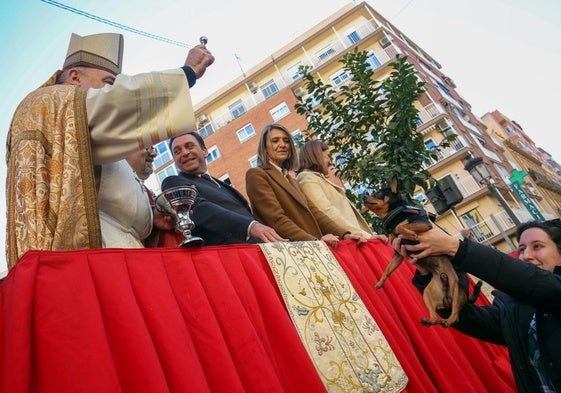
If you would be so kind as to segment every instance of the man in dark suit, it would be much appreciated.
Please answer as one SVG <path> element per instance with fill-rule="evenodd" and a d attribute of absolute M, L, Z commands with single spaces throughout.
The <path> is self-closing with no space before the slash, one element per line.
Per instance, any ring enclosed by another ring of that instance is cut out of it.
<path fill-rule="evenodd" d="M 256 221 L 252 214 L 247 200 L 236 190 L 228 184 L 212 177 L 208 173 L 205 159 L 208 154 L 204 141 L 198 133 L 190 132 L 170 140 L 170 146 L 176 166 L 180 169 L 179 175 L 167 177 L 162 183 L 162 190 L 164 191 L 172 187 L 184 185 L 195 185 L 199 194 L 192 208 L 192 218 L 195 225 L 192 234 L 203 238 L 206 245 L 286 241 L 271 228 Z"/>

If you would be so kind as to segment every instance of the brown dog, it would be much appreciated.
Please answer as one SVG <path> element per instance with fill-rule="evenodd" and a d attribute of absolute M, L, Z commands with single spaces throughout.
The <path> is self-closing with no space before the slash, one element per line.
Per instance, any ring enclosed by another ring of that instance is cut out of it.
<path fill-rule="evenodd" d="M 447 327 L 458 321 L 460 308 L 468 302 L 467 290 L 460 290 L 459 278 L 450 261 L 449 257 L 443 255 L 424 258 L 417 262 L 418 266 L 424 269 L 432 275 L 431 281 L 423 291 L 423 297 L 424 303 L 429 312 L 429 319 L 422 318 L 421 323 L 426 326 L 431 326 L 437 324 Z M 398 180 L 395 176 L 391 181 L 390 187 L 381 189 L 373 194 L 365 196 L 363 202 L 365 206 L 383 220 L 384 229 L 389 231 L 390 240 L 394 240 L 395 236 L 402 235 L 402 244 L 416 242 L 418 233 L 425 232 L 432 228 L 432 224 L 424 210 L 409 206 L 401 196 L 398 189 Z M 377 290 L 382 288 L 385 282 L 396 268 L 400 265 L 403 259 L 402 255 L 396 251 L 381 278 L 376 285 Z M 445 319 L 439 319 L 436 311 L 443 308 L 451 308 L 451 315 Z"/>

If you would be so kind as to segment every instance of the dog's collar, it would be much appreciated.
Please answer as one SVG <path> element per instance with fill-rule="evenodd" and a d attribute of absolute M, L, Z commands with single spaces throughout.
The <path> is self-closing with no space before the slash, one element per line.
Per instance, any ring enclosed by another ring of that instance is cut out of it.
<path fill-rule="evenodd" d="M 389 233 L 393 233 L 393 232 L 398 224 L 412 216 L 418 216 L 428 218 L 427 213 L 425 210 L 412 206 L 407 205 L 403 206 L 400 206 L 390 211 L 382 221 L 382 225 L 385 230 Z"/>

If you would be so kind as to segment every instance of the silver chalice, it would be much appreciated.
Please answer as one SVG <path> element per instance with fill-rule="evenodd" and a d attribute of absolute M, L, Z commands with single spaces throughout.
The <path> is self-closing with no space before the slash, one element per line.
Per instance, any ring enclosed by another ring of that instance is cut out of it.
<path fill-rule="evenodd" d="M 169 214 L 174 217 L 176 229 L 182 233 L 184 240 L 177 246 L 182 247 L 192 247 L 201 246 L 205 243 L 201 237 L 192 236 L 191 232 L 195 225 L 191 218 L 191 208 L 198 194 L 198 192 L 195 186 L 187 185 L 174 187 L 162 192 L 155 200 L 156 208 L 161 211 Z"/>

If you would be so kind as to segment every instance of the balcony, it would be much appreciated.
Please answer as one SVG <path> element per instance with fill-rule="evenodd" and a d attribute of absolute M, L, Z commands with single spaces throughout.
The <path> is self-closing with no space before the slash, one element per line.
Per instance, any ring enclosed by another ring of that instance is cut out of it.
<path fill-rule="evenodd" d="M 375 20 L 371 20 L 359 26 L 356 30 L 356 36 L 354 35 L 348 36 L 348 44 L 352 45 L 358 42 L 355 38 L 357 35 L 359 38 L 359 40 L 367 36 L 376 31 L 379 27 Z M 350 39 L 352 36 L 352 40 Z"/>
<path fill-rule="evenodd" d="M 477 135 L 482 136 L 482 131 L 475 126 L 469 121 L 462 116 L 458 116 L 459 121 L 467 128 L 476 133 Z"/>
<path fill-rule="evenodd" d="M 469 196 L 479 191 L 483 188 L 470 174 L 460 179 L 456 179 L 456 184 L 461 193 L 464 198 Z"/>
<path fill-rule="evenodd" d="M 515 224 L 512 220 L 504 210 L 500 210 L 500 211 L 492 215 L 495 220 L 491 217 L 485 220 L 470 227 L 475 237 L 475 240 L 479 242 L 484 242 L 496 236 L 501 235 L 501 231 L 505 232 L 515 227 Z"/>
<path fill-rule="evenodd" d="M 430 103 L 424 107 L 419 110 L 417 123 L 418 127 L 422 126 L 423 124 L 427 123 L 440 115 L 445 114 L 445 113 L 440 106 L 434 103 Z"/>
<path fill-rule="evenodd" d="M 326 62 L 339 53 L 345 50 L 346 48 L 342 42 L 338 41 L 333 41 L 327 46 L 322 49 L 319 53 L 312 57 L 312 63 L 313 67 L 317 67 Z"/>
<path fill-rule="evenodd" d="M 481 149 L 486 156 L 498 162 L 501 162 L 502 160 L 497 154 L 482 146 L 480 146 Z"/>
<path fill-rule="evenodd" d="M 427 169 L 432 166 L 437 164 L 443 160 L 454 155 L 455 154 L 468 147 L 468 144 L 462 136 L 457 135 L 457 138 L 451 142 L 450 146 L 442 149 L 437 152 L 437 158 L 435 159 L 430 158 L 426 160 L 423 164 L 423 168 Z"/>

